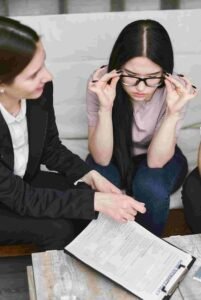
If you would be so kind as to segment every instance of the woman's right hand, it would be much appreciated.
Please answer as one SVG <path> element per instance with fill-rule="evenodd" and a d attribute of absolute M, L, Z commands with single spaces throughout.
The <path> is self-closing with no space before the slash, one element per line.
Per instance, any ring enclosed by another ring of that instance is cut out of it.
<path fill-rule="evenodd" d="M 95 194 L 94 205 L 94 209 L 107 215 L 113 219 L 119 222 L 124 223 L 128 221 L 133 221 L 138 212 L 143 213 L 147 212 L 144 203 L 138 201 L 129 196 L 123 194 L 119 194 L 107 193 L 96 192 Z"/>
<path fill-rule="evenodd" d="M 100 68 L 94 72 L 92 78 L 89 82 L 88 85 L 88 89 L 93 92 L 98 96 L 100 107 L 100 111 L 112 111 L 113 104 L 116 94 L 116 86 L 118 81 L 120 77 L 121 71 L 114 70 L 110 72 L 103 75 L 102 75 L 104 68 Z"/>

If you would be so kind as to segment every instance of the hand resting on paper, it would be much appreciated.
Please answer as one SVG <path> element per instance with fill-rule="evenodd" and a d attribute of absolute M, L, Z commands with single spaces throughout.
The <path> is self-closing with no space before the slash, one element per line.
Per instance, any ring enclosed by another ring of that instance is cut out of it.
<path fill-rule="evenodd" d="M 115 220 L 123 223 L 129 221 L 133 221 L 138 212 L 143 213 L 147 212 L 144 203 L 136 201 L 136 200 L 129 196 L 121 194 L 107 193 L 101 193 L 97 192 L 96 194 L 95 192 L 95 197 L 94 206 L 95 210 L 103 213 L 109 216 Z"/>
<path fill-rule="evenodd" d="M 96 190 L 94 202 L 94 209 L 105 214 L 109 216 L 115 220 L 121 222 L 133 221 L 138 212 L 145 213 L 146 209 L 144 203 L 138 201 L 129 196 L 123 194 L 122 191 L 115 186 L 105 178 L 96 171 L 94 170 L 86 174 L 82 179 L 86 183 L 91 186 L 95 190 Z"/>

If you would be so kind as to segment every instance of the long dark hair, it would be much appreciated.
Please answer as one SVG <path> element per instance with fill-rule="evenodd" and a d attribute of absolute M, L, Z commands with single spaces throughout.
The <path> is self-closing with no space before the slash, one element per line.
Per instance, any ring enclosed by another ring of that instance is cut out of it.
<path fill-rule="evenodd" d="M 174 63 L 172 45 L 168 34 L 164 27 L 156 21 L 148 19 L 146 20 L 137 20 L 127 25 L 120 33 L 113 47 L 109 61 L 108 72 L 114 69 L 119 70 L 126 62 L 135 57 L 146 57 L 161 67 L 165 71 L 172 74 Z M 131 181 L 134 170 L 132 147 L 133 142 L 132 139 L 133 113 L 133 106 L 122 86 L 119 80 L 116 90 L 116 97 L 114 102 L 112 119 L 113 117 L 113 128 L 114 142 L 113 159 L 116 163 L 119 169 L 121 175 L 123 186 L 126 190 L 128 194 L 131 194 Z"/>
<path fill-rule="evenodd" d="M 0 16 L 0 83 L 11 83 L 14 79 L 29 63 L 33 57 L 35 53 L 37 45 L 36 44 L 39 40 L 39 36 L 34 30 L 27 26 L 22 24 L 18 21 L 5 17 Z"/>

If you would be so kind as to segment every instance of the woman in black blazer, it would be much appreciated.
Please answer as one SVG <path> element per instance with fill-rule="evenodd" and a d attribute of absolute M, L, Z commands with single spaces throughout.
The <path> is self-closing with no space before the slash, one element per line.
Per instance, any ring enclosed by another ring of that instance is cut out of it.
<path fill-rule="evenodd" d="M 41 250 L 54 249 L 61 249 L 75 237 L 90 220 L 96 218 L 98 212 L 102 212 L 116 220 L 122 222 L 134 219 L 137 212 L 144 213 L 146 209 L 143 204 L 125 195 L 97 172 L 91 169 L 77 156 L 62 145 L 58 135 L 53 104 L 53 92 L 52 77 L 45 65 L 45 52 L 39 37 L 35 31 L 17 21 L 0 16 L 0 244 L 35 243 Z M 55 172 L 40 171 L 41 164 L 46 165 L 48 169 Z"/>

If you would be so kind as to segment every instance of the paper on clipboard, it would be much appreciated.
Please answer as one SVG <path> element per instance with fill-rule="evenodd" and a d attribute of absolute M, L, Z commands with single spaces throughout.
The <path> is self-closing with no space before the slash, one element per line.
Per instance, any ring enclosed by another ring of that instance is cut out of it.
<path fill-rule="evenodd" d="M 157 300 L 168 299 L 184 276 L 195 259 L 189 254 L 181 250 L 152 234 L 136 222 L 128 222 L 124 224 L 118 223 L 100 213 L 98 219 L 91 222 L 80 235 L 71 242 L 64 250 L 99 272 L 103 274 L 132 293 L 141 298 L 146 300 Z"/>

